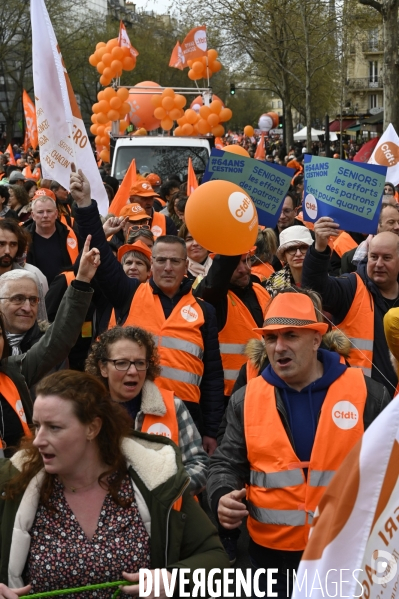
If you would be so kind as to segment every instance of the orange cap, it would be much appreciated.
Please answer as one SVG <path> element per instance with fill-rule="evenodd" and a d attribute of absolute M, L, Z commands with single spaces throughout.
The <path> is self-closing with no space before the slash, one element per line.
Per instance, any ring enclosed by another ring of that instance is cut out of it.
<path fill-rule="evenodd" d="M 272 331 L 289 328 L 298 328 L 309 329 L 317 331 L 324 335 L 328 329 L 328 323 L 317 322 L 316 312 L 312 301 L 309 296 L 301 293 L 279 293 L 271 302 L 262 328 L 258 328 L 252 329 L 256 332 L 262 333 L 265 331 Z"/>
<path fill-rule="evenodd" d="M 141 180 L 132 185 L 130 189 L 130 195 L 140 196 L 145 197 L 152 197 L 158 195 L 153 189 L 150 183 L 146 180 Z"/>
<path fill-rule="evenodd" d="M 151 259 L 152 253 L 150 248 L 146 244 L 139 240 L 132 244 L 125 244 L 121 246 L 118 250 L 117 257 L 119 262 L 121 262 L 123 256 L 127 253 L 131 251 L 136 251 L 141 253 L 145 255 L 149 259 Z"/>
<path fill-rule="evenodd" d="M 55 202 L 56 202 L 56 197 L 52 190 L 42 187 L 36 191 L 32 199 L 32 201 L 39 199 L 40 199 L 45 196 L 51 199 Z"/>
<path fill-rule="evenodd" d="M 145 218 L 150 219 L 150 218 L 144 209 L 137 203 L 129 203 L 123 206 L 119 214 L 120 217 L 129 217 L 128 220 L 133 221 L 141 220 Z"/>
<path fill-rule="evenodd" d="M 149 173 L 146 178 L 146 179 L 153 187 L 156 186 L 160 186 L 161 184 L 161 179 L 157 174 L 153 173 Z"/>

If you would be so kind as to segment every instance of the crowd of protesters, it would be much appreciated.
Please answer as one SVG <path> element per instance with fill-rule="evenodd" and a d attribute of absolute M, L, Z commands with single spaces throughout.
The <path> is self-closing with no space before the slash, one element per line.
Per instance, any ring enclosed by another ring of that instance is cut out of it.
<path fill-rule="evenodd" d="M 7 154 L 0 154 L 0 434 L 2 458 L 0 462 L 0 598 L 16 599 L 18 595 L 126 579 L 125 593 L 138 596 L 138 569 L 167 568 L 167 581 L 161 582 L 161 598 L 175 568 L 188 568 L 190 589 L 195 568 L 225 568 L 235 563 L 240 529 L 246 523 L 249 534 L 248 554 L 253 570 L 277 567 L 277 597 L 285 597 L 304 550 L 317 504 L 336 470 L 370 424 L 394 397 L 398 381 L 384 332 L 384 316 L 399 306 L 399 212 L 395 187 L 386 182 L 378 230 L 370 236 L 344 231 L 329 217 L 320 218 L 312 227 L 302 219 L 304 144 L 286 149 L 278 138 L 265 143 L 266 160 L 293 167 L 295 173 L 275 229 L 259 228 L 255 246 L 239 256 L 214 255 L 196 241 L 184 222 L 188 183 L 175 178 L 162 181 L 157 173 L 139 173 L 120 213 L 101 217 L 82 164 L 72 168 L 69 187 L 41 177 L 40 153 L 14 147 L 15 166 Z M 337 426 L 330 415 L 338 400 L 351 403 L 359 416 L 352 427 Z M 100 171 L 110 202 L 120 186 L 107 164 L 100 164 Z M 231 135 L 224 143 L 240 143 L 254 156 L 258 140 Z M 112 588 L 82 592 L 79 596 L 112 597 Z M 352 143 L 344 147 L 347 159 L 352 159 L 358 148 Z M 216 526 L 212 525 L 203 507 L 207 497 Z M 268 592 L 266 573 L 258 578 L 260 591 Z M 316 141 L 309 152 L 318 154 L 322 148 Z"/>

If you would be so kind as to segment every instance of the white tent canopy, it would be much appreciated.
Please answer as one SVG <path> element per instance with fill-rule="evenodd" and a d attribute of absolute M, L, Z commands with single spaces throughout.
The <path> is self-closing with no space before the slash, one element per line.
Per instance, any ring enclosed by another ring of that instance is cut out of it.
<path fill-rule="evenodd" d="M 294 140 L 299 141 L 306 141 L 307 137 L 307 127 L 304 127 L 304 128 L 294 134 Z M 312 141 L 319 141 L 319 137 L 317 136 L 324 135 L 325 135 L 325 131 L 321 130 L 318 130 L 311 128 L 311 137 Z M 330 141 L 336 141 L 337 137 L 336 133 L 332 132 L 330 132 L 329 137 Z"/>

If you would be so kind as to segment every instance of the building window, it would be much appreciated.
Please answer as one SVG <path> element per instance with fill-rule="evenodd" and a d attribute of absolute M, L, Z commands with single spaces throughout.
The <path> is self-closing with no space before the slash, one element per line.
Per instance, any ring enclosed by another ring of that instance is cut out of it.
<path fill-rule="evenodd" d="M 281 108 L 282 108 L 282 102 L 280 99 L 278 102 L 278 106 L 276 107 Z"/>
<path fill-rule="evenodd" d="M 369 61 L 369 87 L 378 87 L 378 61 Z"/>
<path fill-rule="evenodd" d="M 378 28 L 376 28 L 369 31 L 369 38 L 368 40 L 369 50 L 374 51 L 378 50 Z"/>
<path fill-rule="evenodd" d="M 377 106 L 377 94 L 371 94 L 369 97 L 369 108 L 376 108 Z"/>

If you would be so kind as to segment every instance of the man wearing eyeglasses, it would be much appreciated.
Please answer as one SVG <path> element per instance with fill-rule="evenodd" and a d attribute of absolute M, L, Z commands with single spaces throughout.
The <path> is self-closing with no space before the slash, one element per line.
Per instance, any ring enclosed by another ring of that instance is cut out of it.
<path fill-rule="evenodd" d="M 177 235 L 177 229 L 172 219 L 168 216 L 155 211 L 153 207 L 155 200 L 158 196 L 153 189 L 149 182 L 146 180 L 144 181 L 139 181 L 131 187 L 129 200 L 131 204 L 135 203 L 139 204 L 145 211 L 150 218 L 150 228 L 155 238 L 156 238 L 162 235 Z"/>
<path fill-rule="evenodd" d="M 212 306 L 194 297 L 191 290 L 192 282 L 185 276 L 187 271 L 187 253 L 184 240 L 172 235 L 161 236 L 157 239 L 152 250 L 152 276 L 147 283 L 140 283 L 136 278 L 128 278 L 107 244 L 96 203 L 91 200 L 89 183 L 83 173 L 71 173 L 71 192 L 77 205 L 75 214 L 81 232 L 90 231 L 93 245 L 99 249 L 101 261 L 96 280 L 114 308 L 117 323 L 127 326 L 139 326 L 153 333 L 157 338 L 162 370 L 160 381 L 161 387 L 174 391 L 176 396 L 183 400 L 203 436 L 204 449 L 211 455 L 216 447 L 216 436 L 224 411 L 223 386 L 223 375 L 217 331 L 216 317 Z"/>

